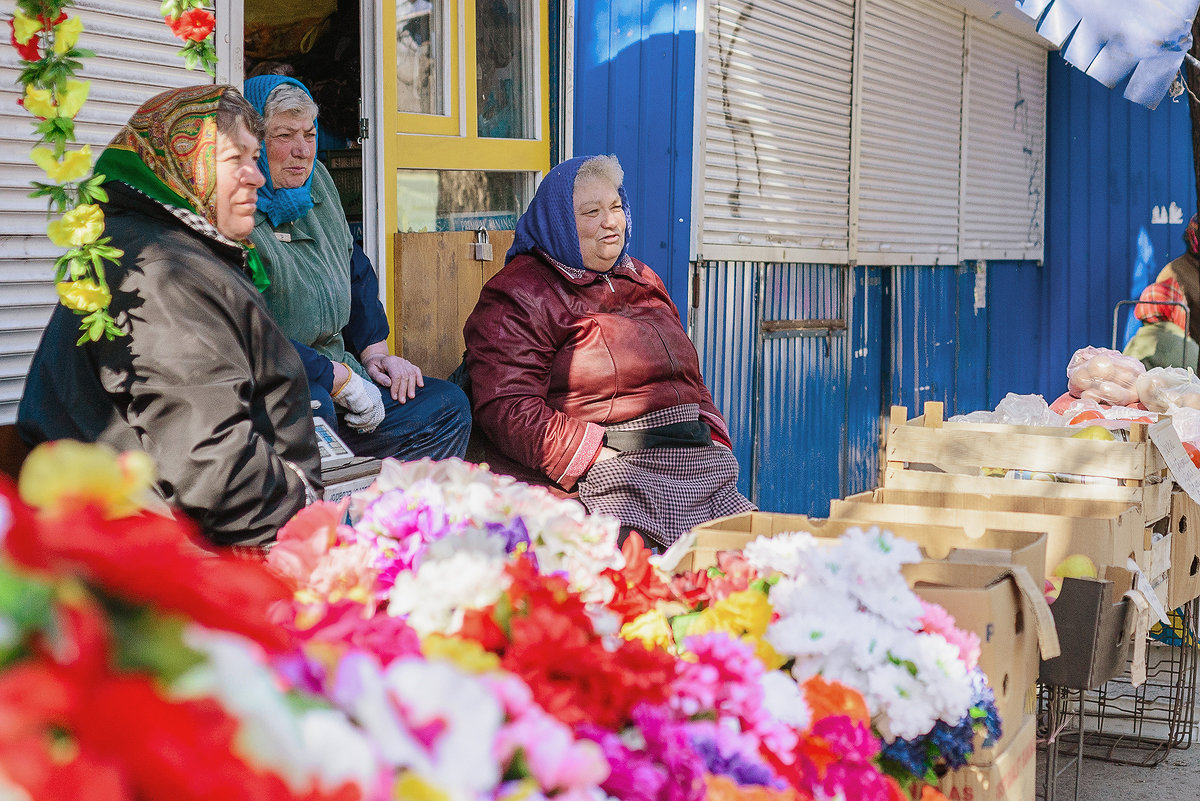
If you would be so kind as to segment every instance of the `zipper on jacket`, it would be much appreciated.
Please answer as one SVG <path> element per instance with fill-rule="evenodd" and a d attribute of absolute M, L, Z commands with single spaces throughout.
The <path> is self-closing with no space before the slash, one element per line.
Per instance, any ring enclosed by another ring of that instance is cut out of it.
<path fill-rule="evenodd" d="M 615 290 L 611 282 L 608 274 L 604 273 L 602 276 L 609 288 L 611 293 L 615 294 Z"/>

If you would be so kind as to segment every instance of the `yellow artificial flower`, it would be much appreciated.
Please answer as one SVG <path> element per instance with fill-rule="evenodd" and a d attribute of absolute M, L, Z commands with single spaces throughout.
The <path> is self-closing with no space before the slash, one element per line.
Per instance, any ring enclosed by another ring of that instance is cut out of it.
<path fill-rule="evenodd" d="M 27 85 L 23 102 L 23 107 L 30 113 L 39 118 L 51 119 L 58 116 L 58 109 L 55 105 L 51 91 L 37 88 L 31 85 Z"/>
<path fill-rule="evenodd" d="M 90 279 L 78 279 L 80 280 L 59 282 L 56 287 L 59 298 L 63 305 L 72 310 L 87 313 L 94 312 L 107 307 L 111 299 L 111 294 L 107 288 L 100 285 Z"/>
<path fill-rule="evenodd" d="M 745 637 L 742 639 L 753 645 L 754 649 L 755 655 L 764 665 L 769 670 L 776 670 L 780 668 L 787 662 L 787 658 L 782 655 L 766 640 L 760 637 Z"/>
<path fill-rule="evenodd" d="M 733 594 L 702 611 L 688 633 L 697 634 L 721 631 L 733 634 L 740 637 L 746 634 L 757 637 L 764 635 L 771 618 L 772 610 L 766 596 L 761 592 L 754 590 L 745 590 Z"/>
<path fill-rule="evenodd" d="M 61 440 L 37 446 L 25 460 L 18 481 L 18 491 L 23 501 L 51 515 L 76 506 L 89 504 L 96 505 L 110 518 L 129 516 L 143 508 L 155 475 L 154 463 L 145 452 L 135 451 L 118 454 L 110 447 L 100 444 L 86 444 L 70 440 Z"/>
<path fill-rule="evenodd" d="M 396 801 L 451 801 L 450 795 L 413 771 L 407 770 L 402 773 L 393 788 L 392 798 Z"/>
<path fill-rule="evenodd" d="M 12 23 L 13 27 L 14 37 L 17 43 L 23 45 L 29 42 L 43 27 L 42 23 L 39 19 L 29 17 L 18 10 L 14 12 Z"/>
<path fill-rule="evenodd" d="M 506 783 L 506 792 L 499 797 L 498 801 L 526 801 L 531 798 L 544 798 L 538 785 L 537 781 L 530 777 L 526 777 L 516 782 L 512 782 Z"/>
<path fill-rule="evenodd" d="M 94 204 L 83 204 L 66 213 L 60 220 L 52 221 L 47 228 L 47 235 L 55 245 L 66 248 L 79 247 L 96 241 L 104 231 L 104 216 L 99 206 Z"/>
<path fill-rule="evenodd" d="M 461 638 L 436 634 L 431 634 L 421 640 L 421 652 L 428 660 L 437 659 L 450 662 L 467 673 L 482 674 L 498 669 L 500 664 L 498 656 L 485 650 L 479 643 Z"/>
<path fill-rule="evenodd" d="M 84 104 L 90 91 L 90 81 L 67 80 L 65 89 L 58 94 L 58 116 L 74 119 Z"/>
<path fill-rule="evenodd" d="M 61 55 L 76 45 L 83 30 L 83 21 L 77 17 L 70 17 L 57 25 L 54 29 L 55 36 L 54 49 L 56 53 Z"/>
<path fill-rule="evenodd" d="M 62 184 L 77 181 L 88 175 L 91 170 L 92 164 L 90 145 L 84 145 L 80 150 L 66 152 L 61 162 L 56 159 L 52 149 L 44 147 L 36 147 L 31 152 L 31 159 L 46 172 L 52 182 Z"/>
<path fill-rule="evenodd" d="M 622 626 L 619 633 L 624 640 L 640 640 L 648 649 L 661 648 L 669 651 L 673 649 L 673 638 L 670 625 L 665 614 L 657 609 L 653 609 L 645 612 Z"/>

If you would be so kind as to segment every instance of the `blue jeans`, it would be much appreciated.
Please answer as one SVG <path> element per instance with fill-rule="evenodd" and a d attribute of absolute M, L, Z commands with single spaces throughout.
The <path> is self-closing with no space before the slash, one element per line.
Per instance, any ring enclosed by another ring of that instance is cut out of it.
<path fill-rule="evenodd" d="M 464 456 L 471 429 L 470 404 L 464 392 L 453 383 L 425 376 L 424 387 L 418 388 L 415 396 L 402 404 L 392 399 L 386 388 L 380 387 L 383 397 L 385 417 L 379 427 L 369 434 L 360 433 L 342 421 L 342 411 L 336 409 L 328 393 L 319 387 L 310 386 L 312 399 L 322 404 L 314 413 L 327 420 L 355 455 L 382 458 L 393 457 L 405 462 L 427 457 L 441 459 Z"/>

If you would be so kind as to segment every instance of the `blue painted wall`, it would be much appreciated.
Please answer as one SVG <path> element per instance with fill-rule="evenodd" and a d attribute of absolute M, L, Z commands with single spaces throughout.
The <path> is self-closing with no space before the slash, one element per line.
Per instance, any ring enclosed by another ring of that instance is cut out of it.
<path fill-rule="evenodd" d="M 630 253 L 650 265 L 662 277 L 682 315 L 687 313 L 688 262 L 691 224 L 691 194 L 696 42 L 696 2 L 677 3 L 670 0 L 578 0 L 576 7 L 576 55 L 573 142 L 573 155 L 615 153 L 626 170 L 626 185 L 632 209 Z"/>
<path fill-rule="evenodd" d="M 1121 85 L 1111 90 L 1066 64 L 1057 53 L 1050 53 L 1048 75 L 1046 248 L 1044 268 L 1001 268 L 992 283 L 994 313 L 1002 314 L 1005 323 L 993 331 L 993 370 L 1008 371 L 1012 384 L 1055 398 L 1065 390 L 1065 368 L 1073 351 L 1086 345 L 1109 346 L 1114 304 L 1130 296 L 1132 272 L 1138 259 L 1139 233 L 1153 250 L 1154 273 L 1183 250 L 1182 231 L 1196 207 L 1188 103 L 1164 100 L 1154 112 L 1123 99 Z M 1026 331 L 1038 338 L 1021 351 L 1029 366 L 1007 364 L 1004 355 L 1004 331 Z M 1156 206 L 1169 208 L 1173 202 L 1180 210 L 1178 223 L 1153 223 L 1152 210 Z"/>

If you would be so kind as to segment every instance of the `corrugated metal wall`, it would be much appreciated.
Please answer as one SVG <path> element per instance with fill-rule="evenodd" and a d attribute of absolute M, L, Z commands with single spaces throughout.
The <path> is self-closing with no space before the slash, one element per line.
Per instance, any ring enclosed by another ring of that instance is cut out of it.
<path fill-rule="evenodd" d="M 734 453 L 741 467 L 739 490 L 749 498 L 753 493 L 752 484 L 754 458 L 755 380 L 758 370 L 757 330 L 759 317 L 757 295 L 759 287 L 756 265 L 744 262 L 709 262 L 696 264 L 693 277 L 698 305 L 690 310 L 690 333 L 698 351 L 701 369 L 716 405 L 725 416 L 730 429 Z"/>
<path fill-rule="evenodd" d="M 727 414 L 742 470 L 741 489 L 763 509 L 827 515 L 829 499 L 843 495 L 844 456 L 847 452 L 847 369 L 849 357 L 848 283 L 856 277 L 848 268 L 825 265 L 705 262 L 696 264 L 695 283 L 701 304 L 692 311 L 693 337 L 701 356 L 702 369 L 718 406 Z"/>
<path fill-rule="evenodd" d="M 690 239 L 696 3 L 676 3 L 669 0 L 577 0 L 576 13 L 573 155 L 615 153 L 626 168 L 632 211 L 631 254 L 649 264 L 662 277 L 682 315 L 686 314 Z"/>
<path fill-rule="evenodd" d="M 1141 233 L 1152 248 L 1155 271 L 1184 250 L 1180 236 L 1196 205 L 1187 102 L 1165 101 L 1154 112 L 1122 98 L 1122 85 L 1112 90 L 1065 64 L 1057 52 L 1050 55 L 1048 91 L 1047 226 L 1045 266 L 1039 283 L 1024 269 L 1010 275 L 1016 285 L 993 287 L 1019 304 L 1005 311 L 1012 332 L 1034 333 L 1043 328 L 1043 341 L 1022 346 L 1022 355 L 1042 359 L 1035 382 L 1030 383 L 1023 367 L 1016 370 L 1012 381 L 1054 398 L 1065 389 L 1065 367 L 1074 350 L 1085 345 L 1109 345 L 1114 303 L 1128 297 Z M 1155 207 L 1164 215 L 1155 222 Z M 1022 286 L 1036 290 L 1024 295 Z M 1172 222 L 1172 204 L 1178 211 Z"/>

